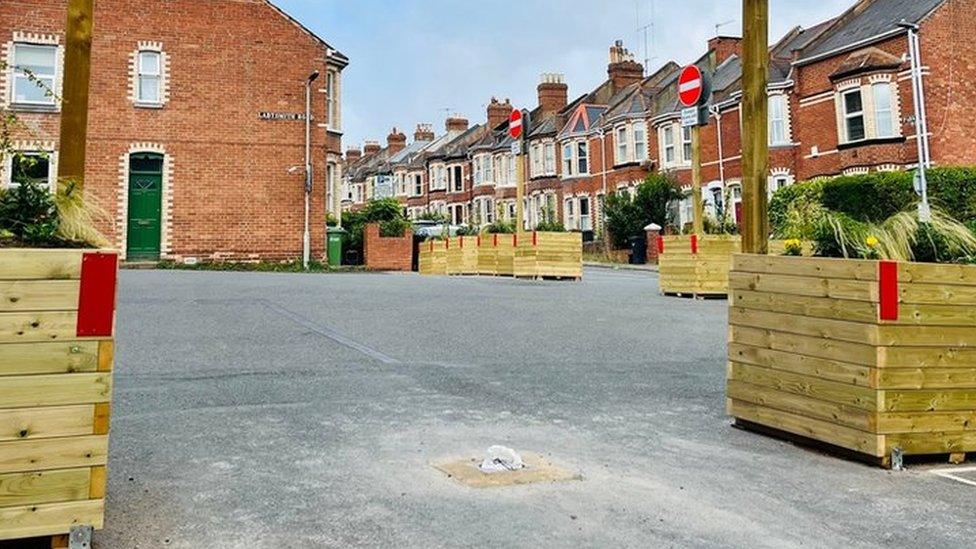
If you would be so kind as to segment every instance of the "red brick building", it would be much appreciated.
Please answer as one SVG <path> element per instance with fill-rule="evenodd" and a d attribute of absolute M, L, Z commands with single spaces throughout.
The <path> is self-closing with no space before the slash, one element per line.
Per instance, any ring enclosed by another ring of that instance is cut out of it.
<path fill-rule="evenodd" d="M 771 193 L 783 186 L 817 177 L 878 171 L 915 169 L 919 162 L 907 32 L 902 23 L 918 24 L 929 146 L 933 165 L 973 164 L 976 159 L 976 92 L 968 82 L 976 80 L 976 43 L 965 38 L 966 29 L 976 27 L 976 3 L 971 0 L 857 0 L 847 12 L 807 29 L 796 27 L 771 46 L 768 80 L 770 145 L 768 186 Z M 544 74 L 527 132 L 525 226 L 533 229 L 551 211 L 570 230 L 601 232 L 604 200 L 608 193 L 629 192 L 652 171 L 668 172 L 681 182 L 688 195 L 673 208 L 676 225 L 691 222 L 691 132 L 681 127 L 676 85 L 680 64 L 670 61 L 648 75 L 619 41 L 611 47 L 605 82 L 571 102 L 561 75 Z M 711 78 L 713 93 L 707 125 L 702 128 L 702 191 L 708 216 L 738 220 L 741 197 L 741 38 L 719 36 L 708 41 L 705 52 L 692 62 Z M 458 222 L 457 210 L 467 211 L 465 222 L 483 224 L 496 215 L 512 219 L 515 211 L 514 165 L 501 112 L 510 106 L 493 100 L 487 109 L 488 132 L 474 144 L 450 145 L 461 133 L 429 139 L 428 148 L 452 147 L 457 159 L 466 148 L 467 162 L 461 173 L 471 175 L 470 201 L 465 210 L 462 194 L 452 200 L 451 221 Z M 422 182 L 405 201 L 412 216 L 448 205 L 440 196 L 438 155 L 412 155 L 412 165 L 427 168 Z M 429 190 L 433 173 L 436 190 Z"/>
<path fill-rule="evenodd" d="M 221 260 L 291 259 L 301 256 L 304 218 L 305 85 L 314 70 L 321 75 L 312 85 L 312 255 L 319 258 L 324 252 L 324 219 L 327 209 L 338 210 L 338 182 L 341 175 L 341 74 L 349 59 L 266 0 L 168 0 L 164 2 L 101 0 L 95 3 L 86 195 L 106 210 L 113 219 L 101 228 L 128 259 Z M 16 185 L 19 157 L 39 155 L 53 185 L 56 172 L 60 104 L 56 97 L 47 97 L 23 77 L 24 66 L 44 77 L 57 96 L 61 86 L 66 4 L 65 0 L 3 0 L 0 5 L 0 53 L 8 68 L 0 77 L 0 101 L 12 109 L 28 128 L 16 137 L 20 154 L 6 160 L 0 183 Z"/>

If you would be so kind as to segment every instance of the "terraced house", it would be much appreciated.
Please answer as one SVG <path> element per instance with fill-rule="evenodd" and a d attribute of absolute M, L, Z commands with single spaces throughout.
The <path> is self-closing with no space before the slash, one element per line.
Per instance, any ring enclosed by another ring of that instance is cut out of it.
<path fill-rule="evenodd" d="M 976 156 L 976 136 L 966 133 L 966 125 L 976 114 L 976 91 L 966 83 L 976 78 L 976 47 L 963 33 L 976 24 L 976 2 L 961 0 L 858 0 L 847 12 L 809 28 L 795 27 L 771 46 L 768 79 L 769 109 L 769 192 L 809 178 L 876 171 L 915 169 L 921 157 L 932 166 L 971 162 Z M 538 87 L 538 105 L 528 111 L 532 122 L 526 129 L 529 153 L 523 159 L 526 176 L 524 226 L 533 228 L 553 213 L 568 229 L 597 234 L 601 233 L 605 198 L 610 193 L 628 193 L 651 172 L 668 172 L 684 187 L 687 197 L 673 208 L 679 225 L 691 223 L 691 132 L 681 127 L 676 85 L 680 64 L 671 60 L 650 72 L 636 62 L 620 41 L 611 46 L 605 82 L 571 101 L 562 75 L 545 73 Z M 431 207 L 448 215 L 452 222 L 482 224 L 515 216 L 515 159 L 510 156 L 504 113 L 510 105 L 493 100 L 487 109 L 487 130 L 479 141 L 451 144 L 462 132 L 446 133 L 444 146 L 452 151 L 451 161 L 471 190 L 446 198 L 451 174 L 438 155 L 431 155 L 424 182 L 409 199 L 408 213 L 415 218 Z M 741 38 L 720 36 L 708 40 L 704 51 L 692 62 L 710 77 L 713 93 L 707 126 L 702 128 L 702 192 L 709 215 L 737 220 L 741 215 Z M 923 79 L 922 94 L 912 92 L 908 28 L 918 29 Z M 924 115 L 928 128 L 919 147 L 915 120 Z M 916 110 L 916 97 L 926 108 Z"/>
<path fill-rule="evenodd" d="M 86 195 L 110 214 L 102 229 L 127 260 L 226 260 L 295 259 L 303 248 L 305 147 L 305 89 L 313 73 L 319 75 L 312 83 L 312 250 L 314 257 L 324 254 L 324 219 L 327 210 L 338 211 L 342 159 L 341 74 L 349 59 L 267 0 L 168 0 L 164 2 L 101 0 L 95 3 Z M 1 0 L 0 9 L 0 53 L 7 68 L 0 76 L 0 98 L 25 124 L 14 138 L 18 153 L 7 159 L 0 175 L 0 186 L 18 185 L 28 158 L 40 159 L 29 175 L 55 187 L 66 8 L 65 0 Z M 36 74 L 51 93 L 29 81 L 28 71 Z"/>

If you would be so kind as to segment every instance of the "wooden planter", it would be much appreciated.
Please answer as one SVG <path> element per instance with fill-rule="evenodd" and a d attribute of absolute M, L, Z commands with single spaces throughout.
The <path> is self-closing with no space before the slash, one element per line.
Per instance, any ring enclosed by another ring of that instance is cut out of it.
<path fill-rule="evenodd" d="M 478 253 L 477 258 L 479 275 L 492 276 L 498 275 L 498 241 L 500 236 L 496 234 L 483 234 L 478 237 Z M 506 235 L 501 235 L 502 240 Z"/>
<path fill-rule="evenodd" d="M 514 276 L 514 272 L 515 249 L 518 239 L 516 235 L 512 234 L 500 234 L 491 236 L 497 236 L 497 244 L 494 251 L 497 274 L 499 276 Z"/>
<path fill-rule="evenodd" d="M 452 275 L 474 275 L 478 274 L 478 257 L 479 249 L 477 236 L 458 236 L 445 240 L 446 258 L 446 266 L 447 274 Z"/>
<path fill-rule="evenodd" d="M 73 525 L 103 526 L 110 405 L 112 387 L 113 341 L 118 257 L 116 253 L 82 250 L 1 249 L 0 254 L 0 540 L 67 534 Z"/>
<path fill-rule="evenodd" d="M 901 454 L 948 454 L 955 462 L 976 449 L 976 267 L 972 266 L 776 256 L 739 255 L 734 256 L 731 280 L 728 386 L 728 413 L 746 427 L 760 426 L 840 447 L 888 465 Z"/>
<path fill-rule="evenodd" d="M 734 235 L 675 235 L 658 237 L 658 257 L 660 290 L 662 294 L 693 297 L 724 297 L 729 293 L 728 279 L 732 255 L 741 252 L 741 237 Z M 769 244 L 769 254 L 774 255 L 781 255 L 785 253 L 786 245 L 784 240 L 771 240 Z M 803 241 L 803 256 L 813 255 L 813 243 Z"/>
<path fill-rule="evenodd" d="M 418 260 L 418 270 L 421 275 L 447 275 L 446 251 L 444 242 L 439 241 L 429 240 L 420 244 Z"/>
<path fill-rule="evenodd" d="M 544 278 L 561 278 L 580 279 L 582 275 L 582 238 L 580 233 L 569 232 L 567 233 L 534 232 L 521 235 L 515 239 L 514 261 L 513 266 L 514 276 L 519 277 Z"/>
<path fill-rule="evenodd" d="M 741 240 L 739 236 L 725 235 L 672 235 L 659 237 L 658 244 L 659 285 L 662 294 L 698 297 L 723 296 L 728 293 L 728 277 L 732 254 L 741 251 Z"/>

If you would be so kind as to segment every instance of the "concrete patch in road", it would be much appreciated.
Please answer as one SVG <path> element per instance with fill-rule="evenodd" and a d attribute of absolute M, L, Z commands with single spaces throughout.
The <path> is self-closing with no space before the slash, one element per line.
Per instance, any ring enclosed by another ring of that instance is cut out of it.
<path fill-rule="evenodd" d="M 519 452 L 526 467 L 519 470 L 500 473 L 484 473 L 478 467 L 482 460 L 474 457 L 449 457 L 434 461 L 431 465 L 451 478 L 466 486 L 473 488 L 493 488 L 538 483 L 550 483 L 583 480 L 582 475 L 560 467 L 544 456 L 531 452 Z"/>

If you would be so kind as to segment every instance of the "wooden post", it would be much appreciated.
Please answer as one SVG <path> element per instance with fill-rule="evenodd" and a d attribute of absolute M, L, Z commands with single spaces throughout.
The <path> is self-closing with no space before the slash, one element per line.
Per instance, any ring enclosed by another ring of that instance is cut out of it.
<path fill-rule="evenodd" d="M 768 53 L 768 0 L 743 0 L 743 95 L 742 102 L 743 194 L 742 249 L 744 253 L 767 254 L 769 227 L 767 212 L 768 138 L 768 106 L 767 83 Z"/>
<path fill-rule="evenodd" d="M 700 126 L 696 125 L 691 128 L 692 148 L 692 192 L 693 214 L 693 234 L 700 235 L 704 234 L 704 225 L 703 216 L 704 214 L 701 187 L 702 187 L 701 168 L 701 135 Z"/>
<path fill-rule="evenodd" d="M 59 186 L 73 181 L 79 190 L 83 189 L 85 168 L 90 77 L 91 71 L 91 50 L 94 0 L 68 0 L 68 9 L 64 57 L 64 65 L 60 127 L 60 136 L 58 170 L 58 182 Z"/>

